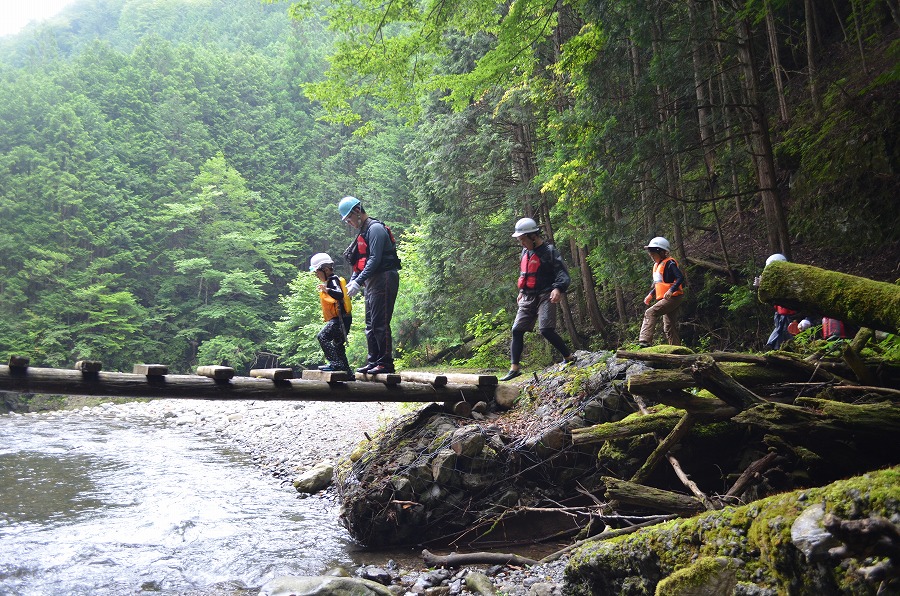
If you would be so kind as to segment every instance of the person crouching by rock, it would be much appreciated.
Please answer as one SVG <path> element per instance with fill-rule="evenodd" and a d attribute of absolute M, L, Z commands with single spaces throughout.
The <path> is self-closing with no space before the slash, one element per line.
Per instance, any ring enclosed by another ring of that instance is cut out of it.
<path fill-rule="evenodd" d="M 352 307 L 345 280 L 334 273 L 334 262 L 327 253 L 316 253 L 311 259 L 309 268 L 320 282 L 317 287 L 325 325 L 316 336 L 328 363 L 318 368 L 327 372 L 340 371 L 351 372 L 346 353 L 347 336 L 352 322 L 351 311 Z"/>
<path fill-rule="evenodd" d="M 674 258 L 670 257 L 670 243 L 663 237 L 655 237 L 645 247 L 654 262 L 652 273 L 653 282 L 650 291 L 644 300 L 644 304 L 649 306 L 655 297 L 656 302 L 645 311 L 638 342 L 642 348 L 648 347 L 652 344 L 655 324 L 661 315 L 663 322 L 663 330 L 669 344 L 676 346 L 681 345 L 678 327 L 681 306 L 684 299 L 684 276 Z"/>
<path fill-rule="evenodd" d="M 551 244 L 544 241 L 540 228 L 533 218 L 522 218 L 516 222 L 513 237 L 518 239 L 522 249 L 520 261 L 519 292 L 517 299 L 518 309 L 512 328 L 511 352 L 511 368 L 501 381 L 506 381 L 521 375 L 520 360 L 524 347 L 524 333 L 533 330 L 536 321 L 541 335 L 562 354 L 567 363 L 575 360 L 568 347 L 556 330 L 556 304 L 560 302 L 571 282 L 566 266 L 559 251 Z"/>

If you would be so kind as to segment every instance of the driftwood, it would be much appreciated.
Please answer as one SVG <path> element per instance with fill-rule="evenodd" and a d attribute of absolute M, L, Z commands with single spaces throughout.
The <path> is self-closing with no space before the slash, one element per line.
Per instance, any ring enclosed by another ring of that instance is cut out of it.
<path fill-rule="evenodd" d="M 869 581 L 878 582 L 900 577 L 900 529 L 889 520 L 882 517 L 872 517 L 854 520 L 844 520 L 832 514 L 827 514 L 823 521 L 824 528 L 844 544 L 840 546 L 829 549 L 829 555 L 838 559 L 853 558 L 863 560 L 872 557 L 889 559 L 861 569 L 857 571 Z"/>
<path fill-rule="evenodd" d="M 705 506 L 700 500 L 694 497 L 652 487 L 642 485 L 610 477 L 603 477 L 602 481 L 606 487 L 606 498 L 622 503 L 626 503 L 653 510 L 662 511 L 683 515 L 692 515 L 704 510 Z"/>
<path fill-rule="evenodd" d="M 523 567 L 538 564 L 539 561 L 513 554 L 486 552 L 462 553 L 454 553 L 447 555 L 435 555 L 426 549 L 420 554 L 427 567 L 436 567 L 455 568 L 467 565 L 481 564 L 514 565 Z"/>
<path fill-rule="evenodd" d="M 751 463 L 738 478 L 729 490 L 726 492 L 725 497 L 733 498 L 738 496 L 743 493 L 748 484 L 752 481 L 760 477 L 762 473 L 772 467 L 779 458 L 778 453 L 771 452 L 765 456 Z"/>
<path fill-rule="evenodd" d="M 765 268 L 758 291 L 759 301 L 771 304 L 776 304 L 797 310 L 801 312 L 826 316 L 859 326 L 895 333 L 900 332 L 900 289 L 897 285 L 822 269 L 812 266 L 786 262 L 773 262 Z"/>
<path fill-rule="evenodd" d="M 635 483 L 643 483 L 649 478 L 656 466 L 666 455 L 693 427 L 697 419 L 687 412 L 680 420 L 669 434 L 665 437 L 639 470 L 632 476 L 631 481 Z"/>

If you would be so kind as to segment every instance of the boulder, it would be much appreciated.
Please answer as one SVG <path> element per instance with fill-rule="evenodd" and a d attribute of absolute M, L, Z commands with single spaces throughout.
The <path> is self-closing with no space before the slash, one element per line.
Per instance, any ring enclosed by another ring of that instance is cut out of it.
<path fill-rule="evenodd" d="M 293 481 L 293 485 L 299 492 L 313 494 L 325 489 L 331 484 L 334 473 L 334 468 L 332 462 L 323 461 L 312 468 L 304 472 Z"/>

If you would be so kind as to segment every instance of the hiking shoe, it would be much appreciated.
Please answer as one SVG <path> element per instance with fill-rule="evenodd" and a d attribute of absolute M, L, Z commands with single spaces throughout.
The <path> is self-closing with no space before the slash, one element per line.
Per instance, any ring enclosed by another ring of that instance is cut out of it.
<path fill-rule="evenodd" d="M 520 370 L 514 370 L 510 369 L 504 377 L 500 378 L 499 381 L 507 381 L 515 378 L 521 375 L 522 374 Z"/>
<path fill-rule="evenodd" d="M 377 365 L 369 369 L 366 374 L 373 375 L 394 373 L 395 371 L 394 367 L 390 366 L 381 365 Z"/>
<path fill-rule="evenodd" d="M 341 367 L 337 366 L 328 365 L 323 367 L 319 366 L 319 370 L 323 372 L 348 372 L 347 370 Z"/>
<path fill-rule="evenodd" d="M 646 348 L 650 347 L 650 343 L 646 342 L 638 342 L 638 346 L 641 348 Z"/>
<path fill-rule="evenodd" d="M 357 369 L 356 370 L 357 373 L 367 373 L 373 368 L 375 368 L 376 364 L 367 364 Z"/>
<path fill-rule="evenodd" d="M 323 370 L 332 365 L 328 364 L 322 364 L 324 365 L 319 365 L 317 366 L 318 370 Z"/>

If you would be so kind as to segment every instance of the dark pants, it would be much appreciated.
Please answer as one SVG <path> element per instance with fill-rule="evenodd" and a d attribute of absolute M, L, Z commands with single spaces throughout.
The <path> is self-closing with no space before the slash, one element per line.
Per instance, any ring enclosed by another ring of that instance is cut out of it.
<path fill-rule="evenodd" d="M 774 328 L 768 339 L 766 346 L 767 348 L 776 350 L 779 349 L 782 344 L 792 337 L 788 330 L 791 320 L 791 316 L 777 313 L 774 316 Z"/>
<path fill-rule="evenodd" d="M 328 362 L 331 367 L 349 371 L 350 369 L 346 354 L 346 334 L 349 330 L 352 320 L 351 316 L 343 317 L 343 323 L 339 317 L 329 320 L 318 334 L 317 338 L 325 356 Z"/>
<path fill-rule="evenodd" d="M 542 336 L 566 358 L 571 354 L 564 341 L 556 331 L 556 315 L 557 305 L 550 302 L 550 291 L 539 294 L 525 294 L 519 299 L 517 313 L 512 328 L 512 337 L 510 349 L 511 355 L 511 364 L 518 365 L 524 348 L 524 333 L 533 330 L 536 322 Z"/>
<path fill-rule="evenodd" d="M 392 338 L 390 326 L 394 308 L 399 289 L 399 274 L 397 270 L 378 273 L 369 277 L 365 283 L 365 311 L 366 334 L 368 353 L 368 364 L 393 367 Z"/>

